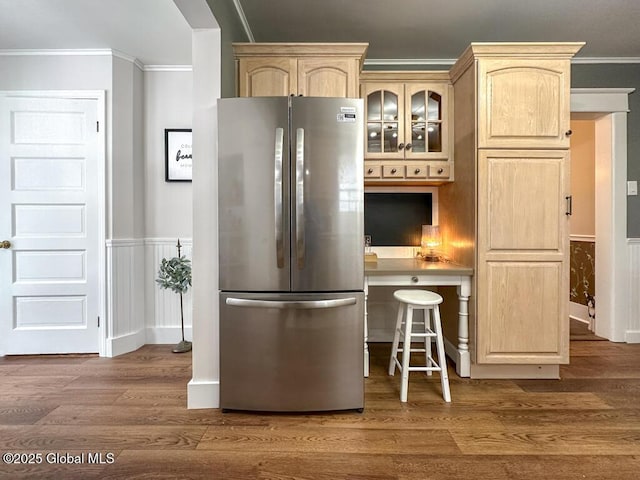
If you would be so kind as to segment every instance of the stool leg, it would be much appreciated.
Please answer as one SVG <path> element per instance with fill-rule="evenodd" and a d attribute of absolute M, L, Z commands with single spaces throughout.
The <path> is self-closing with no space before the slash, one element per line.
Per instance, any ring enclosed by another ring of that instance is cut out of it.
<path fill-rule="evenodd" d="M 410 359 L 411 343 L 412 323 L 413 309 L 411 305 L 407 305 L 406 308 L 405 327 L 403 344 L 401 378 L 401 402 L 407 402 Z"/>
<path fill-rule="evenodd" d="M 431 367 L 432 363 L 430 359 L 432 355 L 431 348 L 431 337 L 425 336 L 424 340 L 425 350 L 425 367 Z M 432 328 L 431 325 L 432 308 L 427 308 L 423 310 L 424 320 L 424 333 L 426 333 Z M 429 376 L 432 376 L 432 371 L 429 370 L 425 373 Z"/>
<path fill-rule="evenodd" d="M 433 310 L 433 321 L 437 335 L 436 337 L 436 341 L 438 357 L 438 362 L 441 368 L 441 380 L 443 396 L 445 402 L 451 402 L 451 398 L 448 378 L 446 354 L 444 347 L 443 336 L 440 316 L 439 311 L 439 307 L 436 305 Z"/>
<path fill-rule="evenodd" d="M 394 375 L 395 372 L 397 355 L 399 346 L 400 332 L 404 314 L 404 304 L 400 301 L 398 308 L 397 319 L 392 347 L 392 350 L 388 370 L 388 375 Z"/>

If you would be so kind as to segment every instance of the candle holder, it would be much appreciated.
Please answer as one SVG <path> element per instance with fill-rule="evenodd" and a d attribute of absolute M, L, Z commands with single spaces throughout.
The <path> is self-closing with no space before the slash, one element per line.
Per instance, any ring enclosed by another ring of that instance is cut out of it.
<path fill-rule="evenodd" d="M 436 262 L 440 260 L 437 249 L 441 244 L 441 237 L 440 230 L 438 225 L 422 225 L 421 246 L 421 256 L 425 261 Z"/>

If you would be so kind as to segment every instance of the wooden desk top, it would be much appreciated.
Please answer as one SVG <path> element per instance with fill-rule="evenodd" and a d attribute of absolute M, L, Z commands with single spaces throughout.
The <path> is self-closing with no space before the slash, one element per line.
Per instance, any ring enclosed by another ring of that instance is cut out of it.
<path fill-rule="evenodd" d="M 462 275 L 469 276 L 473 275 L 473 269 L 452 263 L 440 262 L 428 262 L 418 258 L 378 258 L 376 262 L 365 262 L 365 275 L 371 276 L 382 275 L 400 275 L 404 274 L 415 275 L 425 274 L 436 275 Z"/>

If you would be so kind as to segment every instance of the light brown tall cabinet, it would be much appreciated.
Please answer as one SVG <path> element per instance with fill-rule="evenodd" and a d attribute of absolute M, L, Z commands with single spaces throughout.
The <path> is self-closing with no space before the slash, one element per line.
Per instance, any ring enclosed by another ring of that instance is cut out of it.
<path fill-rule="evenodd" d="M 364 43 L 233 43 L 237 72 L 237 95 L 243 97 L 303 95 L 310 96 L 343 97 L 359 98 L 359 76 L 368 44 Z"/>
<path fill-rule="evenodd" d="M 569 242 L 570 196 L 569 186 L 570 60 L 583 43 L 507 43 L 483 44 L 473 43 L 464 53 L 450 71 L 455 96 L 454 115 L 454 146 L 456 154 L 456 181 L 441 187 L 439 194 L 440 221 L 448 254 L 453 261 L 474 267 L 475 272 L 470 305 L 471 346 L 473 359 L 472 376 L 551 377 L 559 375 L 559 364 L 568 363 Z"/>

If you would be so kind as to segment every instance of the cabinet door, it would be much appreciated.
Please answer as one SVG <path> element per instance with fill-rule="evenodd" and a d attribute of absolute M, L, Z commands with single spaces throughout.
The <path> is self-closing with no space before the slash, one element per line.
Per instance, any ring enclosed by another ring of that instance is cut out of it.
<path fill-rule="evenodd" d="M 479 60 L 478 81 L 479 107 L 478 148 L 570 148 L 567 133 L 570 127 L 570 60 L 512 59 Z"/>
<path fill-rule="evenodd" d="M 358 65 L 357 60 L 353 59 L 327 58 L 300 58 L 298 61 L 298 94 L 314 97 L 341 97 L 358 98 Z"/>
<path fill-rule="evenodd" d="M 566 197 L 569 193 L 568 151 L 540 151 L 480 150 L 478 158 L 478 264 L 476 281 L 477 289 L 477 364 L 555 364 L 568 362 L 569 243 L 567 205 Z"/>
<path fill-rule="evenodd" d="M 242 97 L 283 96 L 297 93 L 297 82 L 296 69 L 297 61 L 295 58 L 279 57 L 261 57 L 259 58 L 243 58 L 239 60 L 238 75 L 239 73 L 239 90 L 238 95 Z"/>
<path fill-rule="evenodd" d="M 442 159 L 448 157 L 448 115 L 449 87 L 445 84 L 406 84 L 405 89 L 405 158 L 410 159 Z"/>
<path fill-rule="evenodd" d="M 404 108 L 404 84 L 387 84 L 367 83 L 362 86 L 361 95 L 365 103 L 365 117 L 366 121 L 365 128 L 365 159 L 404 159 L 404 140 L 405 135 Z"/>

